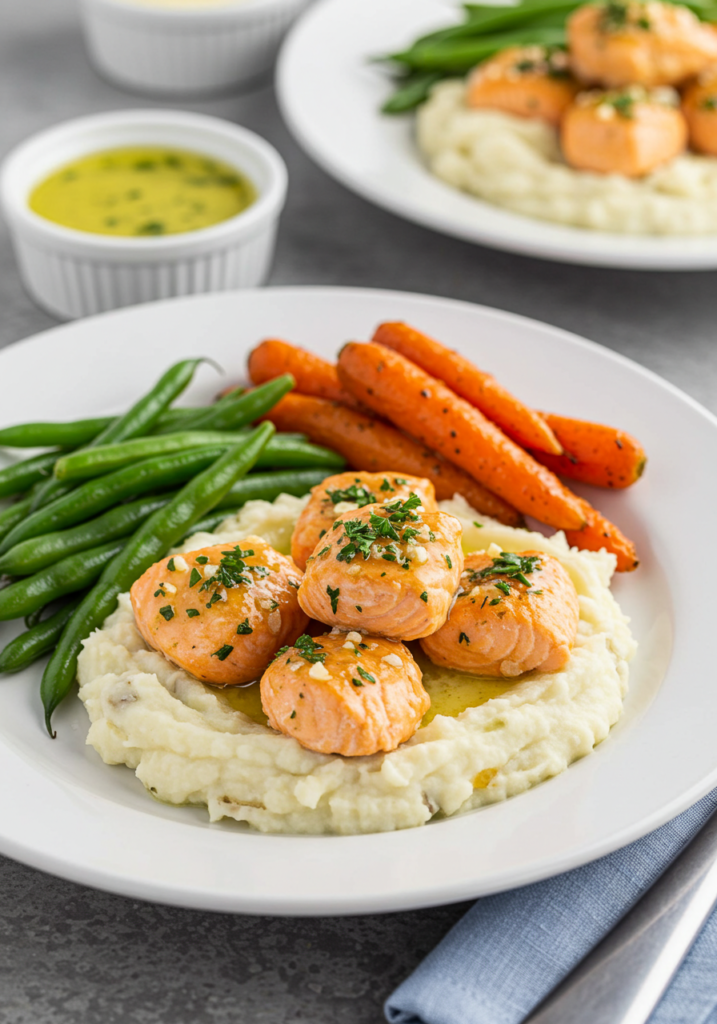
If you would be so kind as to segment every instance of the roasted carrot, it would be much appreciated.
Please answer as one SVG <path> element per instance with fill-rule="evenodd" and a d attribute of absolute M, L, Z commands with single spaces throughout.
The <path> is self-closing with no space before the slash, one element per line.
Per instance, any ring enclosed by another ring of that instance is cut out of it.
<path fill-rule="evenodd" d="M 586 501 L 580 499 L 586 519 L 586 526 L 580 530 L 566 530 L 565 534 L 569 544 L 585 550 L 599 551 L 603 548 L 617 556 L 617 571 L 626 572 L 636 569 L 639 563 L 635 546 L 619 529 Z"/>
<path fill-rule="evenodd" d="M 396 351 L 448 386 L 458 395 L 474 406 L 520 446 L 558 455 L 562 452 L 560 443 L 544 419 L 537 413 L 519 401 L 489 374 L 480 370 L 469 360 L 435 340 L 401 322 L 387 322 L 380 325 L 374 333 L 373 341 Z M 297 373 L 288 367 L 285 372 Z"/>
<path fill-rule="evenodd" d="M 585 514 L 577 497 L 567 490 L 557 478 L 505 435 L 473 406 L 397 352 L 375 343 L 348 343 L 341 351 L 338 364 L 339 379 L 359 400 L 466 470 L 470 475 L 522 512 L 558 529 L 581 529 L 585 522 Z"/>
<path fill-rule="evenodd" d="M 286 373 L 291 373 L 296 379 L 296 390 L 303 394 L 340 402 L 354 408 L 358 404 L 353 396 L 342 387 L 339 381 L 335 365 L 308 351 L 278 339 L 267 339 L 254 348 L 248 357 L 248 369 L 250 378 L 255 385 L 260 384 Z"/>
<path fill-rule="evenodd" d="M 563 447 L 564 455 L 554 456 L 532 450 L 534 457 L 557 474 L 598 486 L 617 489 L 630 486 L 642 475 L 648 458 L 639 441 L 626 432 L 604 425 L 543 412 L 543 417 L 557 436 Z"/>
<path fill-rule="evenodd" d="M 397 471 L 430 479 L 434 483 L 438 500 L 450 499 L 458 492 L 477 511 L 511 526 L 523 525 L 522 516 L 510 505 L 486 489 L 457 467 L 412 439 L 407 437 L 390 425 L 334 402 L 293 393 L 284 397 L 266 416 L 280 430 L 305 433 L 313 443 L 329 445 L 344 456 L 353 469 L 371 471 Z"/>

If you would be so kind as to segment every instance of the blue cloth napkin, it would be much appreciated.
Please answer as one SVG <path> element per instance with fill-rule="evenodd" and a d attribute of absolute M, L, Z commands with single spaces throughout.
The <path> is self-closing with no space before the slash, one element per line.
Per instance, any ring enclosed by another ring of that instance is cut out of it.
<path fill-rule="evenodd" d="M 543 882 L 479 900 L 386 1002 L 385 1013 L 390 1024 L 519 1024 L 625 914 L 702 827 L 717 806 L 717 789 L 678 817 L 642 839 L 599 860 Z M 715 910 L 652 1017 L 649 1024 L 717 1024 L 717 914 Z"/>

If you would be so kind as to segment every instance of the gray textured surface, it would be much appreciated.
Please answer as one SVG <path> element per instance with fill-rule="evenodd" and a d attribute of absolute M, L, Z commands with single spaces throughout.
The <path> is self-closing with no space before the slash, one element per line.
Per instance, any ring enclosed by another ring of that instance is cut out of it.
<path fill-rule="evenodd" d="M 5 1024 L 181 1024 L 308 1021 L 312 1024 L 378 1024 L 382 1000 L 461 915 L 463 906 L 377 917 L 303 920 L 264 919 L 200 913 L 138 903 L 66 883 L 0 858 L 0 1023 Z M 420 291 L 482 302 L 570 328 L 629 356 L 660 373 L 717 412 L 717 358 L 715 354 L 715 274 L 647 274 L 566 267 L 493 252 L 432 234 L 372 208 L 323 175 L 296 147 L 280 121 L 270 86 L 249 93 L 183 106 L 223 116 L 259 131 L 277 146 L 288 162 L 291 178 L 289 204 L 283 220 L 272 283 L 364 285 Z M 96 111 L 157 104 L 110 87 L 95 75 L 85 58 L 73 0 L 0 0 L 0 154 L 32 132 L 67 118 Z M 5 229 L 0 225 L 0 346 L 27 336 L 54 324 L 25 296 L 18 278 Z"/>

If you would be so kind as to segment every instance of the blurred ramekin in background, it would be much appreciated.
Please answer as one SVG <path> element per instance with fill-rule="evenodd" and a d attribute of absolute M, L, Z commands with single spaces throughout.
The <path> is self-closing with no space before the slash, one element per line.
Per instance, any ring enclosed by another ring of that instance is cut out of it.
<path fill-rule="evenodd" d="M 283 35 L 310 0 L 213 0 L 200 5 L 174 3 L 169 0 L 81 0 L 84 31 L 91 58 L 100 73 L 120 85 L 151 94 L 192 96 L 226 90 L 255 78 L 271 68 Z"/>
<path fill-rule="evenodd" d="M 22 279 L 32 298 L 49 312 L 67 320 L 148 301 L 207 292 L 257 286 L 264 281 L 270 269 L 279 217 L 286 199 L 287 171 L 278 151 L 253 132 L 217 118 L 183 112 L 156 110 L 131 110 L 73 120 L 33 136 L 10 153 L 0 169 L 0 201 L 10 231 Z M 128 146 L 165 146 L 194 151 L 226 162 L 250 179 L 259 194 L 253 204 L 239 214 L 207 228 L 159 237 L 116 237 L 69 229 L 38 215 L 29 208 L 29 197 L 35 185 L 68 162 L 92 153 Z"/>

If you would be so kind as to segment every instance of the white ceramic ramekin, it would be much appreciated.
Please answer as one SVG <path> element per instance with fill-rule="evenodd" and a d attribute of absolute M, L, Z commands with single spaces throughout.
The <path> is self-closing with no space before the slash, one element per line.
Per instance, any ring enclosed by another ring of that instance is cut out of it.
<path fill-rule="evenodd" d="M 82 0 L 83 25 L 91 59 L 102 74 L 121 85 L 155 94 L 201 94 L 224 90 L 245 82 L 270 69 L 284 34 L 309 0 L 230 0 L 203 7 L 154 6 L 141 0 Z"/>
<path fill-rule="evenodd" d="M 56 316 L 71 319 L 151 300 L 260 285 L 265 280 L 272 261 L 277 223 L 286 198 L 287 174 L 283 160 L 272 146 L 252 132 L 217 118 L 175 111 L 147 110 L 121 112 L 76 119 L 34 136 L 11 152 L 0 169 L 0 200 L 11 234 L 23 282 L 34 301 Z M 256 202 L 238 215 L 206 229 L 162 237 L 117 238 L 65 228 L 40 217 L 29 208 L 28 197 L 35 184 L 62 165 L 88 153 L 130 145 L 163 145 L 191 150 L 226 161 L 250 178 L 259 193 Z"/>

